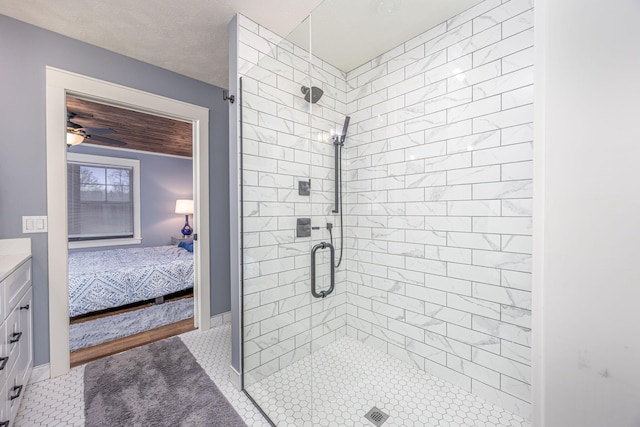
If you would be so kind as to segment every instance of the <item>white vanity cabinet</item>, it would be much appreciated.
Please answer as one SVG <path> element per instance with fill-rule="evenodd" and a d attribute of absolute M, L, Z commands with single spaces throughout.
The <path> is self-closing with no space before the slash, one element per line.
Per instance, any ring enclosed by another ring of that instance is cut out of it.
<path fill-rule="evenodd" d="M 32 268 L 29 239 L 9 239 L 0 241 L 0 427 L 12 426 L 31 373 L 33 361 L 32 326 Z M 27 251 L 23 245 L 27 245 Z"/>

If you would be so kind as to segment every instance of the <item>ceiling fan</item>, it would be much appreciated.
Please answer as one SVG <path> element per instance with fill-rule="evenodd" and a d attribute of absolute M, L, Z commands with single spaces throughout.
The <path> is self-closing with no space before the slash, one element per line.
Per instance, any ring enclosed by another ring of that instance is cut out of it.
<path fill-rule="evenodd" d="M 105 137 L 100 135 L 117 133 L 116 131 L 110 128 L 96 128 L 84 127 L 72 121 L 78 114 L 68 111 L 67 114 L 67 145 L 70 146 L 77 145 L 83 142 L 87 139 L 114 145 L 121 146 L 127 145 L 126 142 L 121 141 Z"/>

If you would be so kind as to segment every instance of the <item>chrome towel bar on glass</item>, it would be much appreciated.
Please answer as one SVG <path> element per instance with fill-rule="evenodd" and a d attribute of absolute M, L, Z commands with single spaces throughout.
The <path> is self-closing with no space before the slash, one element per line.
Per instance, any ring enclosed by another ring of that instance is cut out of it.
<path fill-rule="evenodd" d="M 311 251 L 311 292 L 314 297 L 319 298 L 324 298 L 333 292 L 335 285 L 335 252 L 334 248 L 332 244 L 325 242 L 314 245 Z M 330 272 L 330 288 L 324 291 L 317 292 L 316 287 L 316 252 L 320 249 L 325 249 L 330 248 L 330 263 L 331 267 Z"/>

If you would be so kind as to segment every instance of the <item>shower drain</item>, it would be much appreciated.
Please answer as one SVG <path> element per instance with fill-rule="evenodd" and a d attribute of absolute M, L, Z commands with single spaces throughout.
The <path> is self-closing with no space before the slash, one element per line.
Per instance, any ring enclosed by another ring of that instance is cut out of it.
<path fill-rule="evenodd" d="M 375 426 L 380 427 L 389 417 L 389 416 L 376 407 L 373 407 L 366 415 L 365 413 L 365 418 L 372 422 Z"/>

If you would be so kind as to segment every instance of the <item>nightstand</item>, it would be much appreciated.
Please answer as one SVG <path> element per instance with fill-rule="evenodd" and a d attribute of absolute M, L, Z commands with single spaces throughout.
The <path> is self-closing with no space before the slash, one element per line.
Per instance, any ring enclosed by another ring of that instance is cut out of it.
<path fill-rule="evenodd" d="M 177 245 L 182 241 L 187 240 L 181 236 L 172 236 L 171 239 L 171 244 L 173 245 Z"/>

